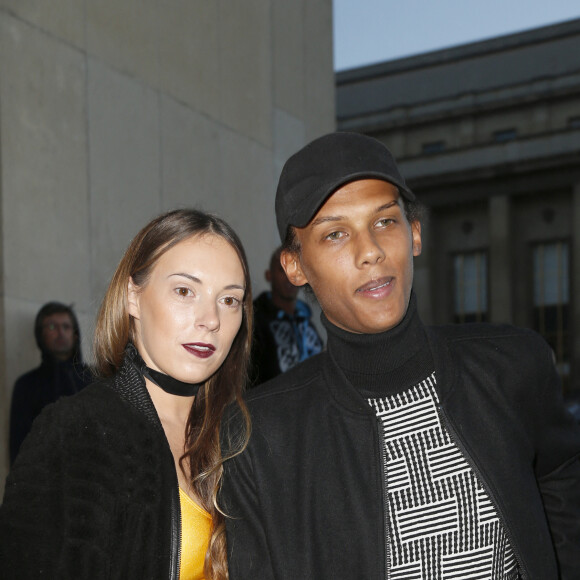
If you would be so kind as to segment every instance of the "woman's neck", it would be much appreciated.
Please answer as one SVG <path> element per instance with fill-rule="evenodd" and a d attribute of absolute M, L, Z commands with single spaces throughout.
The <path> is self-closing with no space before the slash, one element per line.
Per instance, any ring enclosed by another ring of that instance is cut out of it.
<path fill-rule="evenodd" d="M 162 424 L 166 422 L 179 424 L 183 425 L 184 431 L 195 396 L 178 396 L 168 393 L 148 378 L 144 376 L 147 389 Z"/>

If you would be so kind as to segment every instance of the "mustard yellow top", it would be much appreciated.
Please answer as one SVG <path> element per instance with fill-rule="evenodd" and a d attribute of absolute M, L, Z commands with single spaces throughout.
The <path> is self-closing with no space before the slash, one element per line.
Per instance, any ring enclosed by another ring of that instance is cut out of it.
<path fill-rule="evenodd" d="M 204 580 L 204 561 L 210 537 L 212 521 L 210 515 L 190 498 L 180 487 L 179 489 L 181 512 L 181 524 L 182 528 L 180 574 L 180 580 Z"/>

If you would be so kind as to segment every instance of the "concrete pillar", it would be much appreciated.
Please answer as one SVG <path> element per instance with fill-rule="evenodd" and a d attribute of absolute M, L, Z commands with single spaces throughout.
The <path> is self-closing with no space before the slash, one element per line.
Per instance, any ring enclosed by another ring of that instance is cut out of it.
<path fill-rule="evenodd" d="M 498 323 L 513 323 L 513 318 L 511 303 L 511 271 L 510 264 L 511 254 L 510 250 L 511 246 L 510 209 L 510 201 L 508 196 L 494 196 L 489 199 L 488 213 L 489 233 L 489 261 L 488 265 L 489 289 L 489 301 L 490 321 Z"/>
<path fill-rule="evenodd" d="M 576 296 L 580 287 L 580 236 L 576 231 L 576 224 L 580 224 L 580 181 L 574 185 L 572 199 L 572 226 L 571 253 L 571 289 L 570 296 Z M 577 305 L 579 301 L 571 300 L 572 311 L 571 330 L 573 339 L 571 347 L 572 377 L 571 387 L 578 389 L 577 385 L 580 374 L 580 309 Z"/>

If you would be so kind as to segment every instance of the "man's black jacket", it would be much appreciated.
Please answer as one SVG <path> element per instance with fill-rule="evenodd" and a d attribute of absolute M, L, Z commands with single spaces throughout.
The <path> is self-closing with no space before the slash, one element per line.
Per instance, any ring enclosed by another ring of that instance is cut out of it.
<path fill-rule="evenodd" d="M 252 438 L 246 451 L 227 463 L 221 500 L 228 515 L 227 534 L 231 580 L 250 579 L 383 580 L 387 578 L 385 522 L 379 445 L 383 444 L 374 412 L 344 376 L 328 351 L 311 359 L 249 394 L 248 402 L 253 422 Z M 562 406 L 559 383 L 547 344 L 533 332 L 506 326 L 461 325 L 427 329 L 437 380 L 441 418 L 485 486 L 503 522 L 526 580 L 580 579 L 580 434 Z M 237 427 L 235 417 L 224 427 L 224 436 Z"/>

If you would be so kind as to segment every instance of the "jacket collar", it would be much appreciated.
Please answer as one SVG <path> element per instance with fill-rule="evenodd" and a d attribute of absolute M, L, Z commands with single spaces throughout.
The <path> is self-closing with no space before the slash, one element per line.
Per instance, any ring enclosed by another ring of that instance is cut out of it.
<path fill-rule="evenodd" d="M 443 403 L 451 397 L 455 389 L 458 365 L 454 362 L 449 349 L 448 343 L 444 335 L 438 331 L 438 327 L 431 326 L 426 328 L 427 339 L 434 363 L 436 379 L 437 389 L 439 395 L 440 403 Z"/>
<path fill-rule="evenodd" d="M 138 354 L 136 349 L 133 344 L 129 343 L 126 348 L 125 352 L 125 356 L 119 369 L 114 378 L 114 389 L 122 399 L 146 417 L 156 429 L 163 431 L 163 429 L 156 410 L 146 387 L 145 380 L 137 362 Z"/>
<path fill-rule="evenodd" d="M 387 331 L 375 334 L 356 334 L 339 328 L 333 324 L 323 315 L 322 320 L 328 332 L 328 349 L 330 356 L 357 390 L 361 391 L 364 395 L 383 396 L 391 395 L 416 384 L 433 372 L 433 363 L 427 340 L 424 326 L 418 314 L 416 295 L 412 292 L 405 316 L 397 326 Z"/>
<path fill-rule="evenodd" d="M 342 406 L 353 413 L 365 415 L 375 415 L 373 411 L 366 400 L 354 386 L 341 369 L 339 365 L 330 352 L 326 352 L 321 355 L 327 357 L 328 364 L 322 365 L 325 381 L 334 399 Z M 446 401 L 454 394 L 456 377 L 456 367 L 450 354 L 445 336 L 437 331 L 437 327 L 427 327 L 425 329 L 427 340 L 427 346 L 431 355 L 437 380 L 437 389 L 441 404 Z"/>

